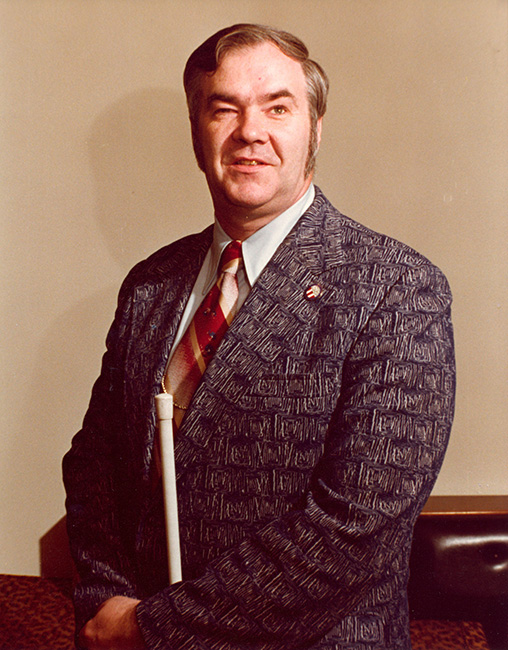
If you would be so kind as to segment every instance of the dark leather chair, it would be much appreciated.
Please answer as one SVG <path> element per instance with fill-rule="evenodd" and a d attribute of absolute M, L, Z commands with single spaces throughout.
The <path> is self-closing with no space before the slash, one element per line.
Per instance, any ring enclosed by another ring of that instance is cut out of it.
<path fill-rule="evenodd" d="M 413 619 L 479 621 L 483 627 L 491 650 L 508 650 L 508 498 L 496 497 L 493 502 L 497 506 L 489 510 L 487 497 L 462 497 L 448 498 L 449 506 L 439 509 L 439 500 L 446 503 L 447 497 L 435 497 L 422 514 L 416 524 L 411 557 L 409 591 L 410 612 Z M 475 508 L 475 500 L 481 507 Z"/>

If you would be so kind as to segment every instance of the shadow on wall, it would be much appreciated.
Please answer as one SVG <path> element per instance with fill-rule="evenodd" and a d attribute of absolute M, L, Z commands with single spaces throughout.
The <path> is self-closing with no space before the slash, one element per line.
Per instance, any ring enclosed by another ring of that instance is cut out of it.
<path fill-rule="evenodd" d="M 204 177 L 197 167 L 194 157 L 184 95 L 164 88 L 146 88 L 127 94 L 109 106 L 94 120 L 86 143 L 95 186 L 94 216 L 109 252 L 119 264 L 123 275 L 135 263 L 158 248 L 187 234 L 201 230 L 211 222 L 213 215 Z M 62 413 L 62 408 L 71 409 L 75 406 L 65 398 L 69 384 L 89 393 L 93 384 L 80 387 L 82 363 L 89 364 L 87 340 L 105 339 L 108 326 L 113 317 L 114 299 L 119 288 L 119 284 L 80 301 L 49 331 L 38 367 L 38 379 L 49 372 L 63 381 L 53 395 L 54 404 L 39 410 L 52 418 Z M 40 568 L 42 577 L 72 577 L 74 571 L 69 552 L 65 521 L 63 517 L 40 538 Z M 85 332 L 80 345 L 76 346 L 75 332 Z M 55 423 L 48 420 L 46 430 L 55 430 Z M 100 325 L 108 323 L 100 333 L 92 331 Z M 68 419 L 73 419 L 74 413 L 67 413 Z M 95 365 L 100 368 L 100 354 Z M 68 443 L 74 433 L 70 430 Z"/>
<path fill-rule="evenodd" d="M 40 575 L 44 578 L 62 578 L 71 579 L 75 578 L 76 574 L 70 552 L 66 526 L 66 517 L 64 516 L 48 531 L 39 539 L 40 563 Z"/>
<path fill-rule="evenodd" d="M 204 177 L 197 167 L 193 154 L 187 110 L 183 94 L 166 89 L 151 88 L 138 90 L 119 99 L 99 115 L 93 124 L 88 142 L 88 148 L 92 169 L 96 184 L 96 217 L 111 255 L 126 268 L 139 260 L 141 255 L 147 254 L 184 235 L 201 229 L 210 223 L 212 214 Z"/>

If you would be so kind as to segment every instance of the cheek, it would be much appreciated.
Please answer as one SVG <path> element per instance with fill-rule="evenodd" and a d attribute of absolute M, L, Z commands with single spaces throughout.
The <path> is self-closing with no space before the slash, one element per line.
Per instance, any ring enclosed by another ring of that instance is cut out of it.
<path fill-rule="evenodd" d="M 227 136 L 223 129 L 221 129 L 220 126 L 210 127 L 203 131 L 203 148 L 208 159 L 212 162 L 219 162 L 222 155 L 227 149 Z"/>
<path fill-rule="evenodd" d="M 293 173 L 296 175 L 300 175 L 303 169 L 306 165 L 309 149 L 309 138 L 302 135 L 298 139 L 294 138 L 288 145 L 286 148 L 286 163 L 290 163 Z"/>
<path fill-rule="evenodd" d="M 286 158 L 286 162 L 289 162 L 296 167 L 300 167 L 306 161 L 308 153 L 310 140 L 310 125 L 304 123 L 299 129 L 292 128 L 279 134 L 279 146 Z"/>

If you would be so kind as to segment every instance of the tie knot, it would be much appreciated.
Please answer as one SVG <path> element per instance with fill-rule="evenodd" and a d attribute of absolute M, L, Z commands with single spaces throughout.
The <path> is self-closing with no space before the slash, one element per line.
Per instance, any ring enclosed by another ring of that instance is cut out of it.
<path fill-rule="evenodd" d="M 229 273 L 236 274 L 242 262 L 242 242 L 237 240 L 232 240 L 226 247 L 221 255 L 219 275 L 223 273 Z"/>

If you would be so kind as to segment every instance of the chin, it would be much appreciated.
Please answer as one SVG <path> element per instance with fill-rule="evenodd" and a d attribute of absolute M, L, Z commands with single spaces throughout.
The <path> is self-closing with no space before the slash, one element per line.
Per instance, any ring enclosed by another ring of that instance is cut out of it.
<path fill-rule="evenodd" d="M 244 207 L 247 209 L 254 209 L 262 206 L 270 202 L 275 197 L 274 193 L 261 188 L 243 187 L 238 187 L 226 192 L 226 199 L 230 205 L 234 205 L 238 207 Z"/>

